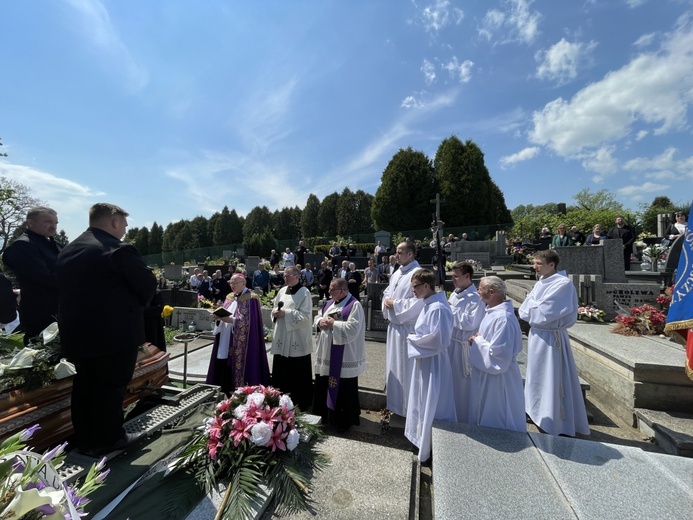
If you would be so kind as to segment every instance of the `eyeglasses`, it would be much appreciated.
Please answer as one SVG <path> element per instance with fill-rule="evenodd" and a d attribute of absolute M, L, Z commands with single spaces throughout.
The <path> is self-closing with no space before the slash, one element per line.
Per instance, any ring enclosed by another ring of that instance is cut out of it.
<path fill-rule="evenodd" d="M 422 285 L 426 285 L 423 283 L 419 283 L 421 284 L 414 284 L 412 285 L 412 289 L 416 289 L 418 287 Z"/>
<path fill-rule="evenodd" d="M 333 288 L 329 288 L 328 292 L 332 293 L 335 292 L 345 291 L 345 289 L 337 287 Z"/>

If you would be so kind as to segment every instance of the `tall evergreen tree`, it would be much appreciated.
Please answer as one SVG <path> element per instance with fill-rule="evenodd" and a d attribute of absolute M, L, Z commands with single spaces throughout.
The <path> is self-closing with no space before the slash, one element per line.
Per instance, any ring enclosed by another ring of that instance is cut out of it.
<path fill-rule="evenodd" d="M 212 233 L 212 240 L 214 245 L 225 245 L 234 243 L 233 238 L 234 228 L 233 230 L 234 220 L 227 206 L 224 207 L 214 222 L 214 227 Z M 236 216 L 236 222 L 238 219 L 237 214 Z"/>
<path fill-rule="evenodd" d="M 139 229 L 135 237 L 134 244 L 140 255 L 147 255 L 151 253 L 148 248 L 149 242 L 149 236 L 150 232 L 146 226 Z"/>
<path fill-rule="evenodd" d="M 303 238 L 316 237 L 320 235 L 319 219 L 320 201 L 317 196 L 311 193 L 308 197 L 305 207 L 302 212 L 301 217 L 301 233 Z"/>
<path fill-rule="evenodd" d="M 183 220 L 173 223 L 169 223 L 166 228 L 163 234 L 162 245 L 162 252 L 167 252 L 176 251 L 178 242 L 177 238 L 179 234 L 187 222 L 188 221 Z"/>
<path fill-rule="evenodd" d="M 470 139 L 463 143 L 454 135 L 441 142 L 436 153 L 434 164 L 441 196 L 447 201 L 442 219 L 450 226 L 459 226 L 485 224 L 497 224 L 499 218 L 509 216 L 502 193 L 492 180 L 484 162 L 484 155 L 480 148 Z"/>
<path fill-rule="evenodd" d="M 231 209 L 229 216 L 229 219 L 231 224 L 230 243 L 233 244 L 238 244 L 242 243 L 243 237 L 243 228 L 245 220 L 243 217 L 239 217 L 235 209 Z"/>
<path fill-rule="evenodd" d="M 211 237 L 208 233 L 208 219 L 203 216 L 197 216 L 190 222 L 192 235 L 192 241 L 191 243 L 193 248 L 206 247 L 212 245 L 212 241 Z"/>
<path fill-rule="evenodd" d="M 150 230 L 148 248 L 149 254 L 154 254 L 162 252 L 163 240 L 163 227 L 155 222 L 152 225 L 152 229 Z"/>
<path fill-rule="evenodd" d="M 244 243 L 247 238 L 253 235 L 258 235 L 267 230 L 271 230 L 273 223 L 272 214 L 266 205 L 261 207 L 256 206 L 248 213 L 243 226 L 243 233 Z"/>
<path fill-rule="evenodd" d="M 60 230 L 60 232 L 56 235 L 55 240 L 58 243 L 64 246 L 68 244 L 69 240 L 64 230 Z"/>
<path fill-rule="evenodd" d="M 336 192 L 326 196 L 321 203 L 318 215 L 318 224 L 322 235 L 325 236 L 333 237 L 337 235 L 337 204 L 339 200 L 339 194 Z"/>
<path fill-rule="evenodd" d="M 437 185 L 432 164 L 429 158 L 422 151 L 415 151 L 410 147 L 405 150 L 401 149 L 394 155 L 383 172 L 380 185 L 375 194 L 372 205 L 371 214 L 376 229 L 382 229 L 390 231 L 417 229 L 428 227 L 431 221 L 432 207 L 430 200 L 436 193 Z"/>
<path fill-rule="evenodd" d="M 371 214 L 372 207 L 374 196 L 361 190 L 357 190 L 354 194 L 355 204 L 354 223 L 355 233 L 364 234 L 371 233 L 375 231 Z"/>
<path fill-rule="evenodd" d="M 190 221 L 185 220 L 180 228 L 179 232 L 177 234 L 173 243 L 173 250 L 177 251 L 189 249 L 195 249 L 199 247 L 199 241 L 194 232 L 194 229 Z"/>
<path fill-rule="evenodd" d="M 356 232 L 355 218 L 356 212 L 356 198 L 351 190 L 346 186 L 339 197 L 337 204 L 337 234 L 344 236 L 350 236 Z"/>

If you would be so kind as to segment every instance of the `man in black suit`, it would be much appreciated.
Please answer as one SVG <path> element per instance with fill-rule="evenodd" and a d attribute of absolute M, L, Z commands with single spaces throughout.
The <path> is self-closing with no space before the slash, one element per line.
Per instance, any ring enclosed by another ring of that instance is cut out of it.
<path fill-rule="evenodd" d="M 607 234 L 607 239 L 621 239 L 623 243 L 623 248 L 624 270 L 629 272 L 630 268 L 630 260 L 633 249 L 633 244 L 636 238 L 632 228 L 627 224 L 623 216 L 617 216 L 615 220 L 615 226 L 610 229 Z"/>
<path fill-rule="evenodd" d="M 71 410 L 77 445 L 84 452 L 96 456 L 127 446 L 130 440 L 123 428 L 123 401 L 127 386 L 132 378 L 138 355 L 138 348 L 145 340 L 143 311 L 154 295 L 157 284 L 155 276 L 147 267 L 134 246 L 121 242 L 127 226 L 127 212 L 114 204 L 98 203 L 91 207 L 89 214 L 89 228 L 61 251 L 56 264 L 60 302 L 58 320 L 62 344 L 67 358 L 75 365 L 77 372 L 73 384 Z M 101 304 L 95 308 L 88 301 L 96 293 Z"/>
<path fill-rule="evenodd" d="M 328 266 L 327 262 L 323 260 L 320 270 L 319 269 L 317 278 L 319 297 L 321 300 L 329 297 L 329 287 L 331 282 L 333 278 L 333 272 Z"/>
<path fill-rule="evenodd" d="M 24 343 L 27 344 L 30 339 L 40 334 L 42 330 L 55 321 L 58 309 L 58 286 L 55 271 L 56 262 L 61 246 L 54 241 L 58 223 L 57 213 L 53 209 L 45 207 L 35 207 L 28 210 L 26 222 L 27 230 L 6 249 L 3 256 L 3 262 L 14 274 L 21 290 L 21 298 L 19 306 L 20 323 L 24 331 Z M 80 279 L 76 277 L 73 282 Z"/>

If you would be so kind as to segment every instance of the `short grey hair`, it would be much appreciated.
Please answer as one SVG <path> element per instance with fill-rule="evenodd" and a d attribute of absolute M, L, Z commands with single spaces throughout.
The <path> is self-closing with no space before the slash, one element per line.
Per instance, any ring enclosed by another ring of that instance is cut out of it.
<path fill-rule="evenodd" d="M 29 209 L 27 213 L 27 220 L 33 220 L 39 217 L 40 215 L 45 214 L 57 215 L 57 212 L 51 208 L 42 206 L 36 206 Z"/>
<path fill-rule="evenodd" d="M 497 293 L 502 295 L 504 299 L 507 297 L 507 291 L 505 282 L 500 278 L 496 276 L 487 276 L 480 279 L 480 285 L 483 284 L 484 288 L 489 289 L 493 289 Z"/>

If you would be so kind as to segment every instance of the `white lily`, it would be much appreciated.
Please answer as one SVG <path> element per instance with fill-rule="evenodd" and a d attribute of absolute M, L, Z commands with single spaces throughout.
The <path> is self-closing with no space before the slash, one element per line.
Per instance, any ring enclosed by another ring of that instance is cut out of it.
<path fill-rule="evenodd" d="M 44 345 L 47 345 L 55 339 L 58 335 L 59 331 L 57 322 L 53 322 L 41 332 L 42 337 Z"/>

